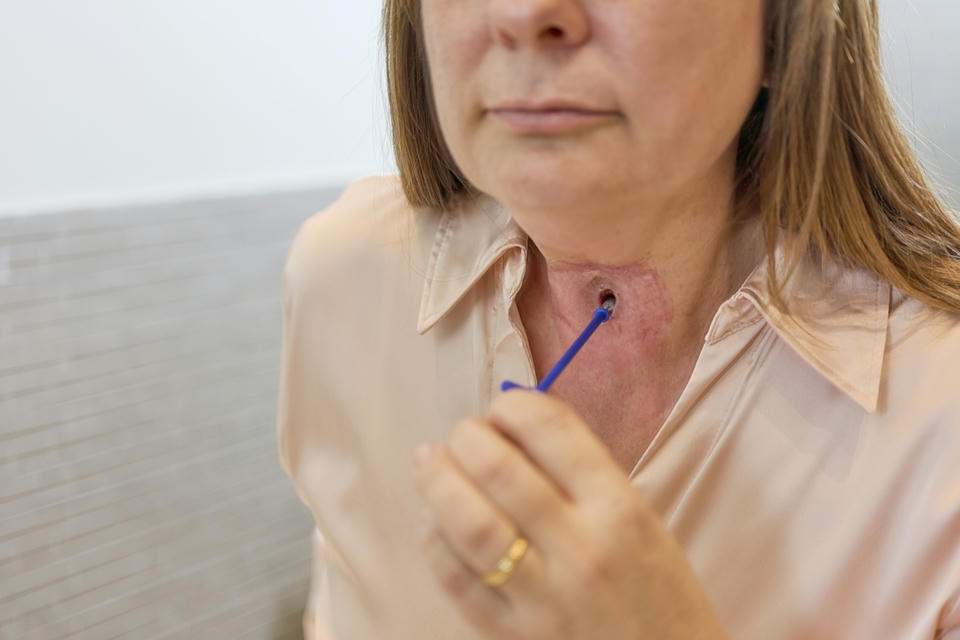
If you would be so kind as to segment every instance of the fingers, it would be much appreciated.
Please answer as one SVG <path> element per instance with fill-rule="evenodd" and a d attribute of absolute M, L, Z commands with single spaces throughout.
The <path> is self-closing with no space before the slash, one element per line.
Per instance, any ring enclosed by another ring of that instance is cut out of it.
<path fill-rule="evenodd" d="M 452 551 L 472 573 L 472 580 L 486 589 L 491 588 L 482 582 L 482 576 L 494 569 L 519 532 L 514 523 L 473 484 L 442 446 L 434 445 L 436 452 L 432 459 L 418 467 L 415 473 L 418 488 L 433 515 L 437 530 Z M 523 567 L 518 565 L 508 580 L 514 584 L 525 580 Z"/>
<path fill-rule="evenodd" d="M 474 625 L 480 628 L 491 628 L 496 621 L 506 617 L 509 605 L 503 593 L 483 583 L 472 568 L 467 565 L 451 547 L 441 532 L 431 523 L 426 523 L 421 538 L 421 545 L 427 565 L 435 576 L 438 583 Z"/>
<path fill-rule="evenodd" d="M 479 418 L 466 418 L 456 424 L 450 436 L 448 447 L 452 457 L 477 489 L 488 498 L 523 535 L 544 548 L 555 548 L 564 543 L 559 538 L 568 534 L 572 518 L 571 503 L 558 486 L 550 481 L 536 465 L 513 443 L 487 421 Z"/>
<path fill-rule="evenodd" d="M 550 480 L 562 489 L 574 503 L 583 504 L 620 488 L 624 480 L 619 467 L 606 447 L 575 410 L 566 403 L 556 398 L 539 392 L 517 389 L 501 394 L 490 405 L 487 418 L 499 429 L 517 443 Z"/>

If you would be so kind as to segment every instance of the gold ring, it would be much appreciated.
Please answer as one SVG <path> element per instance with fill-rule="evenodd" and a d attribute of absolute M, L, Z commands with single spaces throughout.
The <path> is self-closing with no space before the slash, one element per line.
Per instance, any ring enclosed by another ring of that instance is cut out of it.
<path fill-rule="evenodd" d="M 511 545 L 507 552 L 498 562 L 495 569 L 483 576 L 483 582 L 488 585 L 493 586 L 500 585 L 508 579 L 519 561 L 525 553 L 528 547 L 528 542 L 523 536 L 518 536 Z"/>

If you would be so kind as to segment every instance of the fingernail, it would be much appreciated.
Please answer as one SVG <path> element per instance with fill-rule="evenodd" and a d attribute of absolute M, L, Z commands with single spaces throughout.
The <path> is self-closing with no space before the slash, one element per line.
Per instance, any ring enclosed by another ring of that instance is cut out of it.
<path fill-rule="evenodd" d="M 416 448 L 414 461 L 417 467 L 419 467 L 426 463 L 432 457 L 434 452 L 431 443 L 423 443 Z"/>

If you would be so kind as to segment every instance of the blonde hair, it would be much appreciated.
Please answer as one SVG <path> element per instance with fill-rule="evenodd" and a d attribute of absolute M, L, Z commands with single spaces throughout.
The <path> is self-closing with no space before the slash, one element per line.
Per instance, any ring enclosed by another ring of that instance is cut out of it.
<path fill-rule="evenodd" d="M 783 241 L 788 275 L 807 254 L 831 255 L 848 265 L 866 268 L 909 295 L 937 308 L 960 313 L 960 226 L 930 186 L 898 122 L 886 91 L 881 68 L 877 0 L 766 0 L 768 88 L 762 90 L 740 133 L 736 176 L 738 208 L 762 214 L 769 262 L 769 286 L 777 306 L 786 307 L 774 263 L 774 248 Z M 418 0 L 384 0 L 382 30 L 395 155 L 404 194 L 413 206 L 446 209 L 458 199 L 475 197 L 479 193 L 457 167 L 441 135 L 435 111 L 422 35 Z"/>

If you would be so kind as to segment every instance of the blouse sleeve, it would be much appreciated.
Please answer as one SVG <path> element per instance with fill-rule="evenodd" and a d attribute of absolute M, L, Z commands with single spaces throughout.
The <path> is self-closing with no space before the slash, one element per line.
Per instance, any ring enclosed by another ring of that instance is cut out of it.
<path fill-rule="evenodd" d="M 323 613 L 326 609 L 324 604 L 328 599 L 328 581 L 326 573 L 326 546 L 321 531 L 315 527 L 312 536 L 312 570 L 308 597 L 302 620 L 304 640 L 334 640 Z"/>
<path fill-rule="evenodd" d="M 297 278 L 295 255 L 301 234 L 298 233 L 289 250 L 282 274 L 282 333 L 281 360 L 277 412 L 277 441 L 279 462 L 284 472 L 290 479 L 294 489 L 302 503 L 313 512 L 308 496 L 297 481 L 291 459 L 291 437 L 296 435 L 292 424 L 298 419 L 297 402 L 298 382 L 297 377 L 292 371 L 296 348 L 294 344 L 294 330 L 296 316 Z M 329 600 L 329 580 L 327 574 L 328 551 L 326 542 L 322 533 L 315 523 L 311 536 L 312 555 L 310 584 L 302 617 L 303 636 L 305 640 L 337 640 L 330 633 L 324 606 Z"/>

